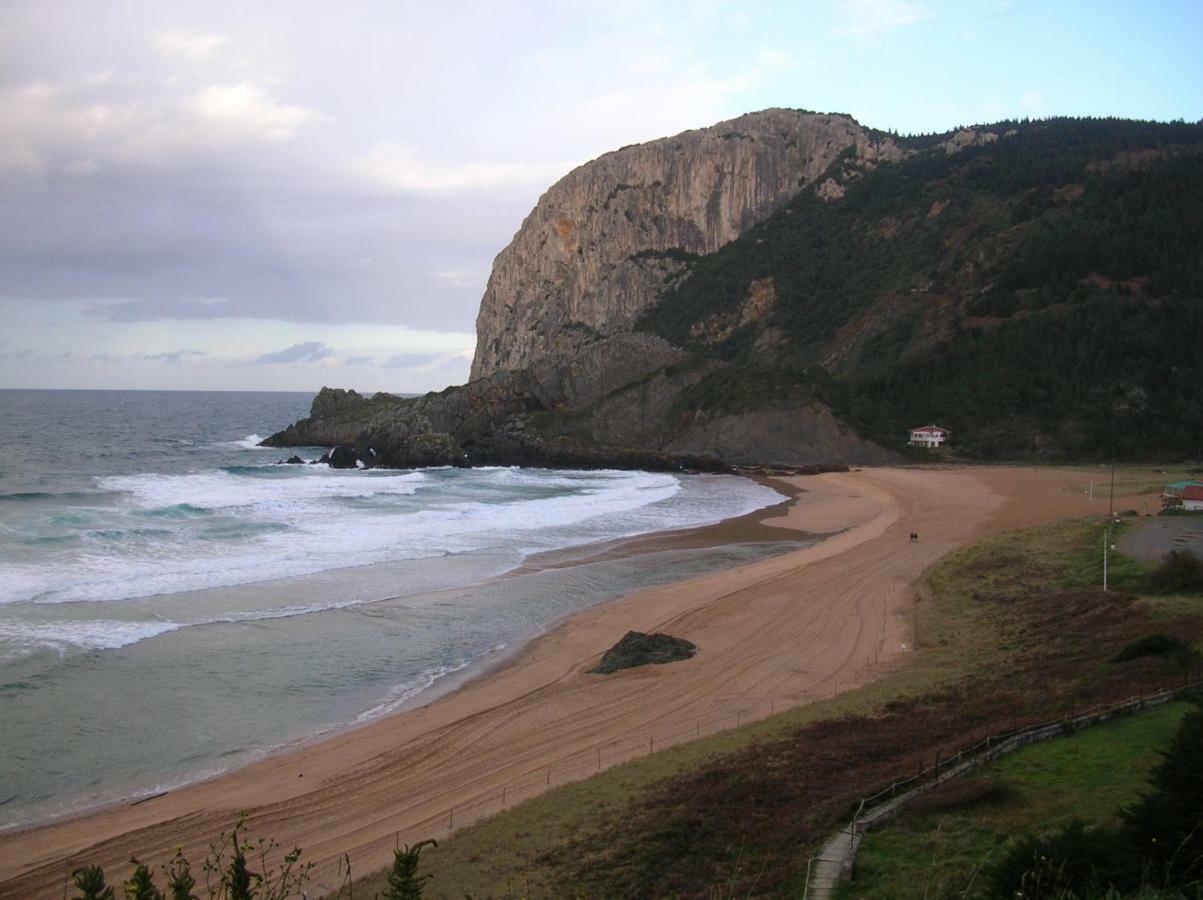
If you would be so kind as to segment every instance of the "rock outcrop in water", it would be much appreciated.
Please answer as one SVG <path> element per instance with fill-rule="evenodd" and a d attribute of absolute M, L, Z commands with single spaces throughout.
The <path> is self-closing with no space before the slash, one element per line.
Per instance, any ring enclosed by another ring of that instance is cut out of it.
<path fill-rule="evenodd" d="M 411 399 L 380 392 L 369 399 L 353 391 L 325 388 L 315 398 L 310 416 L 263 441 L 264 446 L 351 446 L 364 466 L 516 465 L 663 470 L 727 471 L 735 465 L 766 463 L 801 465 L 835 461 L 864 463 L 887 462 L 894 457 L 837 422 L 822 405 L 811 401 L 783 402 L 778 410 L 705 410 L 682 403 L 682 397 L 724 366 L 714 361 L 700 362 L 659 338 L 647 334 L 629 333 L 595 341 L 568 359 L 545 358 L 523 371 L 501 371 L 465 385 Z"/>
<path fill-rule="evenodd" d="M 862 127 L 850 117 L 771 108 L 701 129 L 611 152 L 570 172 L 542 196 L 509 246 L 496 257 L 477 320 L 477 344 L 471 378 L 478 379 L 502 370 L 522 370 L 546 356 L 565 358 L 596 337 L 626 331 L 655 300 L 666 279 L 680 273 L 685 259 L 717 250 L 763 220 L 823 174 L 842 155 L 851 154 L 863 167 L 901 158 L 904 153 L 891 137 Z"/>

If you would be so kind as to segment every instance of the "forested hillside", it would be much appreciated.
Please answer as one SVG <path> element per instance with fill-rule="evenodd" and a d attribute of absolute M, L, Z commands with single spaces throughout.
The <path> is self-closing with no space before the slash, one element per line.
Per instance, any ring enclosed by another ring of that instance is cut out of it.
<path fill-rule="evenodd" d="M 868 437 L 896 444 L 907 427 L 935 420 L 954 432 L 956 450 L 977 457 L 1112 458 L 1191 457 L 1203 452 L 1203 130 L 1200 124 L 1060 119 L 1035 122 L 1007 122 L 961 133 L 963 147 L 943 135 L 901 141 L 914 155 L 902 162 L 868 167 L 846 154 L 830 167 L 825 189 L 809 189 L 765 222 L 712 255 L 689 261 L 638 325 L 694 352 L 735 363 L 745 386 L 742 399 L 816 393 Z M 731 403 L 721 385 L 701 383 L 692 391 L 701 408 Z"/>

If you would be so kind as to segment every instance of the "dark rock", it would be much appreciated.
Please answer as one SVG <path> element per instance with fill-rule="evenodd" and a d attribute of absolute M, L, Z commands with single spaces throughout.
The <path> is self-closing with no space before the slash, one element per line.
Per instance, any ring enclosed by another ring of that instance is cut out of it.
<path fill-rule="evenodd" d="M 298 465 L 306 463 L 302 458 L 296 455 L 294 455 L 285 460 L 279 461 L 278 460 L 277 465 Z"/>
<path fill-rule="evenodd" d="M 609 674 L 627 668 L 651 664 L 663 664 L 690 658 L 695 655 L 697 647 L 692 642 L 661 633 L 649 634 L 629 631 L 622 639 L 604 654 L 598 666 L 590 671 L 594 673 Z"/>
<path fill-rule="evenodd" d="M 353 447 L 346 445 L 338 445 L 329 453 L 328 463 L 331 468 L 336 469 L 352 469 L 357 468 L 358 459 Z"/>
<path fill-rule="evenodd" d="M 639 333 L 614 335 L 581 348 L 569 359 L 546 358 L 524 371 L 501 371 L 469 383 L 419 397 L 401 397 L 381 392 L 368 399 L 353 391 L 323 388 L 314 399 L 309 417 L 264 440 L 265 447 L 353 446 L 365 465 L 392 468 L 493 465 L 639 469 L 663 471 L 729 472 L 733 465 L 826 466 L 840 462 L 879 464 L 895 461 L 896 455 L 856 436 L 813 398 L 800 398 L 797 404 L 771 409 L 720 413 L 691 407 L 685 402 L 691 387 L 725 363 L 699 360 L 657 337 Z"/>

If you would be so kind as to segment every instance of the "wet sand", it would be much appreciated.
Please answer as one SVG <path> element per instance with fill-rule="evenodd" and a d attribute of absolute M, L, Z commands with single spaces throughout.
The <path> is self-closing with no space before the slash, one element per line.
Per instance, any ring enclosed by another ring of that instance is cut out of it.
<path fill-rule="evenodd" d="M 337 862 L 346 852 L 360 874 L 387 864 L 394 842 L 440 835 L 485 811 L 506 785 L 523 785 L 522 798 L 565 780 L 586 776 L 590 767 L 571 763 L 644 734 L 688 736 L 699 722 L 736 724 L 740 709 L 778 710 L 853 687 L 875 676 L 874 658 L 885 668 L 905 661 L 912 596 L 905 586 L 950 551 L 988 533 L 1101 511 L 1083 493 L 1088 475 L 1070 470 L 906 468 L 837 473 L 786 480 L 804 495 L 751 523 L 737 520 L 717 526 L 708 539 L 747 540 L 748 528 L 831 536 L 804 549 L 695 579 L 644 590 L 573 616 L 536 640 L 501 667 L 418 710 L 401 713 L 194 786 L 65 822 L 0 836 L 0 897 L 61 897 L 64 872 L 87 861 L 123 874 L 130 855 L 157 864 L 182 845 L 195 862 L 204 857 L 209 841 L 246 809 L 255 834 L 305 848 L 305 858 L 316 862 L 315 887 L 337 885 Z M 692 660 L 598 677 L 586 671 L 629 629 L 668 632 L 697 643 L 700 652 Z M 598 759 L 602 768 L 628 757 L 614 752 Z"/>

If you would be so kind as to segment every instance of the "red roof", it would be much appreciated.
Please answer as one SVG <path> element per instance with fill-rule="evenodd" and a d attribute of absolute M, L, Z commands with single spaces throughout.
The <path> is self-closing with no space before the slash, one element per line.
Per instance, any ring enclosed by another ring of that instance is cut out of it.
<path fill-rule="evenodd" d="M 936 425 L 927 425 L 911 429 L 912 432 L 927 431 L 933 431 L 948 434 L 948 430 Z"/>
<path fill-rule="evenodd" d="M 1195 485 L 1189 485 L 1184 490 L 1182 495 L 1183 499 L 1196 500 L 1203 501 L 1203 486 Z"/>

